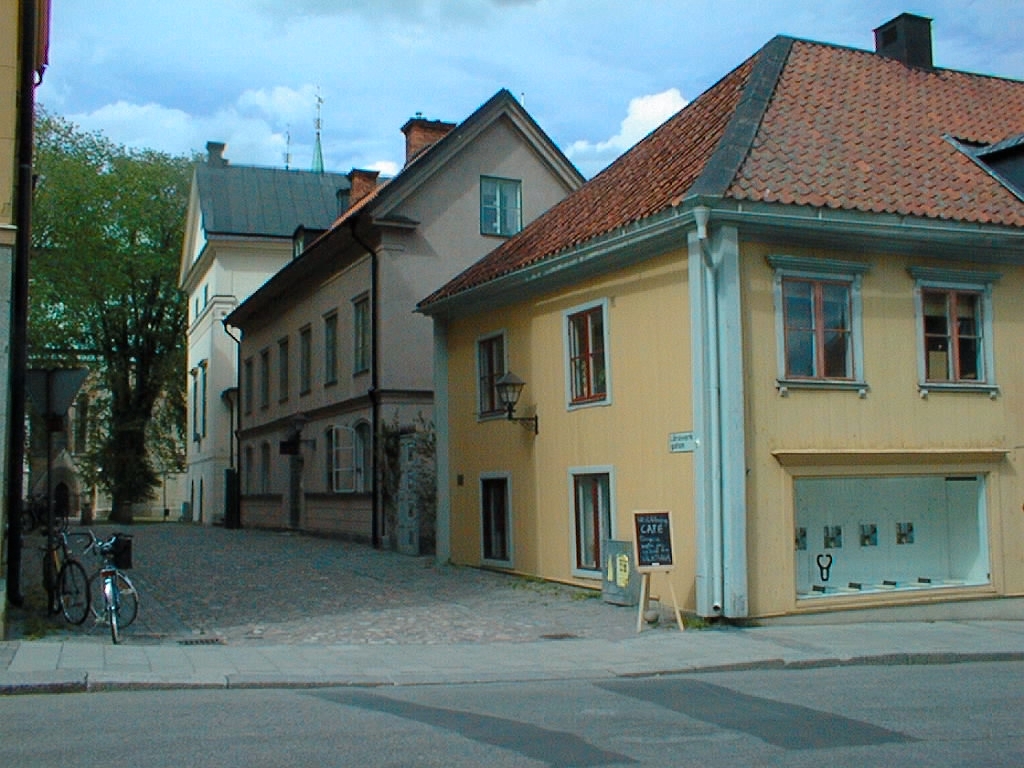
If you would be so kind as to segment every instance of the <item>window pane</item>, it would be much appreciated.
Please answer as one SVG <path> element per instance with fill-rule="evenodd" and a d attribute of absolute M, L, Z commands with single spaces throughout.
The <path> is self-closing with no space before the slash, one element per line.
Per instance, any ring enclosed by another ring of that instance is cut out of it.
<path fill-rule="evenodd" d="M 814 377 L 814 331 L 791 331 L 787 333 L 786 342 L 787 346 L 786 375 L 793 377 Z"/>
<path fill-rule="evenodd" d="M 577 475 L 574 479 L 575 488 L 576 558 L 576 568 L 583 570 L 599 570 L 601 561 L 601 542 L 610 535 L 611 526 L 609 496 L 609 475 L 603 474 Z"/>
<path fill-rule="evenodd" d="M 813 286 L 810 282 L 802 281 L 788 280 L 783 283 L 783 294 L 785 309 L 785 324 L 788 329 L 814 329 Z"/>
<path fill-rule="evenodd" d="M 479 374 L 478 391 L 479 401 L 478 405 L 480 414 L 495 413 L 501 411 L 500 401 L 497 395 L 496 382 L 504 373 L 504 350 L 503 337 L 497 336 L 482 340 L 478 343 L 478 366 Z"/>
<path fill-rule="evenodd" d="M 484 559 L 505 561 L 509 559 L 508 535 L 507 480 L 503 478 L 482 480 L 482 517 L 483 555 Z"/>

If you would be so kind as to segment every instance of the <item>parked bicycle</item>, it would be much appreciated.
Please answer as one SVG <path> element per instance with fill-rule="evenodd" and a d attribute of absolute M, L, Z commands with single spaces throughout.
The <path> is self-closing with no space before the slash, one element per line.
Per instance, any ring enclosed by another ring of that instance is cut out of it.
<path fill-rule="evenodd" d="M 75 558 L 70 546 L 66 517 L 61 526 L 52 536 L 48 536 L 43 558 L 43 579 L 49 602 L 48 608 L 51 614 L 61 613 L 69 623 L 77 625 L 83 623 L 89 612 L 90 604 L 90 595 L 87 575 L 84 566 Z"/>
<path fill-rule="evenodd" d="M 139 597 L 135 586 L 124 571 L 132 567 L 132 539 L 130 535 L 115 533 L 107 540 L 99 539 L 91 529 L 89 535 L 91 540 L 86 550 L 94 553 L 103 559 L 103 565 L 89 578 L 88 587 L 92 611 L 97 621 L 105 623 L 109 626 L 113 643 L 118 644 L 121 640 L 121 630 L 129 626 L 137 617 Z"/>

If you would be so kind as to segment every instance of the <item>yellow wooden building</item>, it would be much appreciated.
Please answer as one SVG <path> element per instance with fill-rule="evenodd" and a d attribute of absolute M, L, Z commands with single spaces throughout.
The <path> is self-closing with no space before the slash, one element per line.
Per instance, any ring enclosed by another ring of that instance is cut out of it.
<path fill-rule="evenodd" d="M 1024 171 L 1024 82 L 934 68 L 930 20 L 905 14 L 877 29 L 875 52 L 777 37 L 561 204 L 419 304 L 435 325 L 439 490 L 439 554 L 451 560 L 599 587 L 607 577 L 609 541 L 630 541 L 633 509 L 670 509 L 676 534 L 671 582 L 685 609 L 703 616 L 740 618 L 1024 595 Z M 501 385 L 523 383 L 513 411 L 505 404 Z"/>

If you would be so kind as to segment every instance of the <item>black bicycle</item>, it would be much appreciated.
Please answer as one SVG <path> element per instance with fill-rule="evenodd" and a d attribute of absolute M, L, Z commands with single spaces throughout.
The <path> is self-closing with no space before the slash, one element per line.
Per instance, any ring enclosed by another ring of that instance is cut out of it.
<path fill-rule="evenodd" d="M 64 523 L 53 535 L 48 537 L 43 560 L 43 578 L 49 601 L 49 610 L 51 614 L 61 613 L 68 622 L 79 626 L 89 614 L 90 598 L 88 579 L 84 566 L 75 558 L 70 546 L 66 517 Z"/>

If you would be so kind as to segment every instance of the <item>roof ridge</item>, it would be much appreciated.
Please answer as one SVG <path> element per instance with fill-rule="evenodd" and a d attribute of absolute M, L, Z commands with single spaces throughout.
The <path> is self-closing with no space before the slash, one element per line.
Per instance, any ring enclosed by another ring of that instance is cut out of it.
<path fill-rule="evenodd" d="M 796 38 L 778 35 L 768 42 L 755 54 L 756 61 L 736 109 L 732 115 L 711 156 L 698 177 L 686 192 L 686 196 L 724 196 L 747 155 L 757 133 Z"/>

